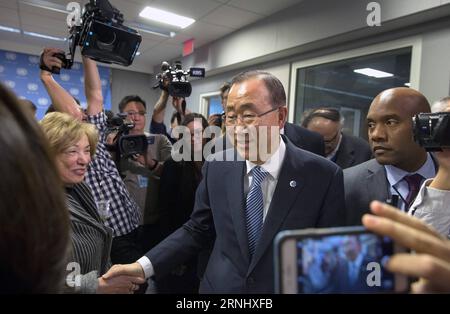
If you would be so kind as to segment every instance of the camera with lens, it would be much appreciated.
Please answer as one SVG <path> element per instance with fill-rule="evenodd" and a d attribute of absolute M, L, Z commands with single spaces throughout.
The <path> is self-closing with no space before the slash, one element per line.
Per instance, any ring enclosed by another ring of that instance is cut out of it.
<path fill-rule="evenodd" d="M 188 76 L 195 77 L 205 77 L 205 68 L 190 68 L 188 72 L 182 69 L 182 65 L 180 61 L 176 61 L 172 67 L 168 62 L 164 61 L 161 66 L 161 72 L 156 77 L 158 83 L 152 88 L 158 88 L 165 89 L 164 80 L 168 80 L 167 90 L 170 96 L 175 97 L 185 98 L 190 96 L 192 89 L 191 85 L 187 78 Z"/>
<path fill-rule="evenodd" d="M 129 131 L 134 128 L 134 124 L 126 119 L 128 114 L 119 114 L 107 120 L 107 134 L 115 134 L 114 141 L 113 139 L 114 144 L 108 146 L 108 150 L 116 153 L 117 161 L 119 162 L 121 158 L 127 158 L 133 155 L 140 154 L 146 154 L 148 144 L 146 135 L 128 135 Z"/>
<path fill-rule="evenodd" d="M 124 19 L 123 14 L 110 4 L 108 0 L 91 0 L 85 5 L 80 25 L 74 25 L 70 28 L 69 43 L 69 52 L 67 56 L 63 53 L 53 55 L 63 61 L 63 68 L 70 69 L 74 62 L 76 47 L 80 46 L 82 55 L 102 63 L 112 63 L 127 66 L 131 65 L 142 40 L 141 35 L 135 30 L 123 25 Z M 59 71 L 52 68 L 52 73 L 59 74 Z"/>
<path fill-rule="evenodd" d="M 439 112 L 437 113 L 422 113 L 418 114 L 413 117 L 413 128 L 414 140 L 428 151 L 442 151 L 443 148 L 450 149 L 450 112 Z"/>

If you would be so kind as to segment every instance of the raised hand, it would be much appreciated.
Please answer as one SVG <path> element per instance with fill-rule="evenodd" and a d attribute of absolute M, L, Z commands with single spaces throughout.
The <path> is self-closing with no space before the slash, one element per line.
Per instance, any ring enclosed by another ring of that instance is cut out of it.
<path fill-rule="evenodd" d="M 415 293 L 450 293 L 450 241 L 442 237 L 435 231 L 430 228 L 417 218 L 408 215 L 389 205 L 374 201 L 371 204 L 371 210 L 376 216 L 365 214 L 362 220 L 365 227 L 372 231 L 381 235 L 389 236 L 402 245 L 415 251 L 415 254 L 396 254 L 391 257 L 386 266 L 389 271 L 409 276 L 421 278 L 411 286 L 411 291 Z"/>

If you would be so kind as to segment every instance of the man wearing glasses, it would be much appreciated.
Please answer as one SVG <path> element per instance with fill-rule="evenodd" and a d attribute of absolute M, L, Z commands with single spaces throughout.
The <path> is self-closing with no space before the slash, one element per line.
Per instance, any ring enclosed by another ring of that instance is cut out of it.
<path fill-rule="evenodd" d="M 333 108 L 317 108 L 304 113 L 302 122 L 302 126 L 312 131 L 319 133 L 324 137 L 325 149 L 325 154 L 326 158 L 334 162 L 343 169 L 345 169 L 359 164 L 371 159 L 372 157 L 372 152 L 368 143 L 364 140 L 351 135 L 346 134 L 342 132 L 343 126 L 343 119 L 338 109 Z"/>
<path fill-rule="evenodd" d="M 203 178 L 197 190 L 195 206 L 190 220 L 133 264 L 115 266 L 105 275 L 105 279 L 122 274 L 131 274 L 148 278 L 152 276 L 163 276 L 210 244 L 213 248 L 200 285 L 199 293 L 274 293 L 273 241 L 277 233 L 283 230 L 339 226 L 345 224 L 342 170 L 332 162 L 294 146 L 279 130 L 284 126 L 287 114 L 285 91 L 280 81 L 268 72 L 251 71 L 242 73 L 234 78 L 228 97 L 226 112 L 228 125 L 234 126 L 234 131 L 226 131 L 236 148 L 215 154 L 203 167 Z M 223 157 L 234 156 L 236 152 L 240 159 L 228 159 Z"/>
<path fill-rule="evenodd" d="M 158 210 L 157 201 L 159 190 L 159 176 L 161 175 L 164 161 L 170 158 L 171 154 L 172 145 L 165 135 L 159 134 L 151 134 L 144 131 L 146 122 L 146 103 L 142 98 L 136 95 L 130 95 L 123 98 L 119 104 L 119 112 L 127 114 L 127 119 L 134 123 L 134 127 L 129 131 L 129 135 L 146 135 L 148 144 L 147 152 L 146 156 L 141 155 L 133 156 L 121 161 L 121 173 L 125 184 L 130 194 L 139 206 L 142 212 L 139 231 L 136 240 L 145 251 L 157 243 L 154 243 L 159 237 L 158 225 L 160 214 Z"/>

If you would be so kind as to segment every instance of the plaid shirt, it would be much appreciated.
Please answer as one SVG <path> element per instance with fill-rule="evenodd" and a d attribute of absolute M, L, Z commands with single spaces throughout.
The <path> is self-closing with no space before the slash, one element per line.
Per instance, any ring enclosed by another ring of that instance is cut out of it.
<path fill-rule="evenodd" d="M 111 159 L 110 155 L 106 148 L 106 115 L 102 112 L 96 115 L 88 116 L 88 122 L 96 126 L 99 132 L 99 140 L 94 158 L 91 162 L 89 166 L 85 181 L 92 190 L 93 195 L 96 202 L 103 200 L 109 200 L 111 215 L 105 224 L 113 229 L 113 236 L 119 236 L 124 235 L 129 233 L 138 227 L 141 217 L 141 211 L 136 202 L 132 199 L 121 178 L 115 164 Z"/>

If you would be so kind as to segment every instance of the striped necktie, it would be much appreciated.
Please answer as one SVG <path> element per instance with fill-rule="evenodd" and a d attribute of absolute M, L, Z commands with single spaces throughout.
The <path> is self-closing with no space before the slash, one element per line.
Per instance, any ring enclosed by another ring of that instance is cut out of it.
<path fill-rule="evenodd" d="M 253 178 L 252 182 L 246 201 L 246 225 L 248 237 L 249 247 L 249 251 L 252 257 L 254 254 L 257 242 L 260 236 L 263 224 L 263 212 L 264 208 L 263 195 L 261 187 L 261 184 L 267 175 L 268 173 L 259 166 L 257 166 L 252 169 L 252 174 Z"/>

